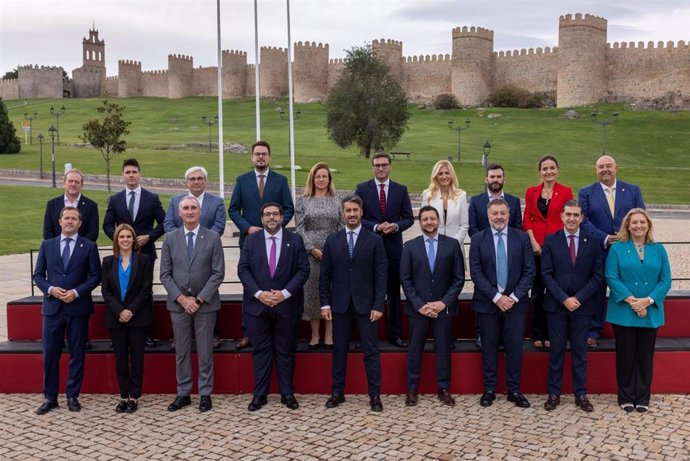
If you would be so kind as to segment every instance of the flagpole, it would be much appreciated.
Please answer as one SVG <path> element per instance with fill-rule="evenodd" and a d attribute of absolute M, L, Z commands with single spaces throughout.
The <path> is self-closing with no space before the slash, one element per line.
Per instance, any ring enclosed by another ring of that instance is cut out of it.
<path fill-rule="evenodd" d="M 289 149 L 290 159 L 291 181 L 291 189 L 293 201 L 294 202 L 296 198 L 295 187 L 295 159 L 294 144 L 293 93 L 292 62 L 292 47 L 291 36 L 290 13 L 290 0 L 286 0 L 287 4 L 287 43 L 288 73 L 288 94 L 289 116 Z"/>
<path fill-rule="evenodd" d="M 221 19 L 220 0 L 217 0 L 217 58 L 218 62 L 217 67 L 217 82 L 218 104 L 217 115 L 218 113 L 218 153 L 219 175 L 219 196 L 224 199 L 224 162 L 223 153 L 224 149 L 223 142 L 223 112 L 222 71 L 222 61 L 221 38 Z"/>
<path fill-rule="evenodd" d="M 256 139 L 258 142 L 261 138 L 260 104 L 260 90 L 259 75 L 260 60 L 258 40 L 258 11 L 257 0 L 254 0 L 254 14 L 255 36 L 255 95 Z"/>

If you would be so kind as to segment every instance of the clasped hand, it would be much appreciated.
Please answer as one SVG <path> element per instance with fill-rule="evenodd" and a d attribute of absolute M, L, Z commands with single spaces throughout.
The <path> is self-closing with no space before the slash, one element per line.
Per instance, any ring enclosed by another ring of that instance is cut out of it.
<path fill-rule="evenodd" d="M 510 296 L 502 295 L 501 296 L 498 300 L 497 300 L 495 304 L 504 312 L 508 311 L 509 310 L 514 306 L 515 302 Z"/>
<path fill-rule="evenodd" d="M 61 300 L 62 302 L 66 303 L 70 303 L 76 299 L 76 295 L 73 289 L 66 289 L 59 287 L 53 286 L 50 295 Z"/>
<path fill-rule="evenodd" d="M 631 296 L 625 300 L 631 307 L 638 317 L 643 318 L 647 316 L 647 309 L 650 304 L 649 299 L 646 297 L 642 298 L 638 298 Z"/>
<path fill-rule="evenodd" d="M 192 315 L 196 313 L 199 310 L 200 306 L 197 302 L 196 297 L 192 296 L 186 296 L 180 295 L 177 300 L 187 314 Z"/>
<path fill-rule="evenodd" d="M 286 299 L 281 291 L 273 289 L 269 291 L 262 291 L 258 297 L 259 301 L 266 305 L 270 307 L 275 307 Z"/>
<path fill-rule="evenodd" d="M 434 302 L 429 302 L 420 308 L 418 312 L 422 315 L 432 318 L 437 318 L 440 313 L 447 307 L 442 301 L 432 301 Z"/>

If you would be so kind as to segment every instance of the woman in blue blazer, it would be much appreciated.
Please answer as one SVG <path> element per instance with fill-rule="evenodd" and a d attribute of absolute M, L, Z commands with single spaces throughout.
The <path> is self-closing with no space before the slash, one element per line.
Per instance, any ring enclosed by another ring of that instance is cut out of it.
<path fill-rule="evenodd" d="M 618 392 L 618 404 L 627 412 L 637 411 L 641 413 L 647 412 L 650 400 L 655 342 L 658 328 L 664 324 L 663 302 L 671 286 L 670 266 L 667 253 L 662 245 L 654 242 L 652 222 L 648 213 L 642 208 L 633 208 L 626 214 L 618 235 L 620 239 L 611 246 L 606 262 L 605 277 L 610 289 L 606 320 L 613 324 L 616 348 L 616 368 Z"/>

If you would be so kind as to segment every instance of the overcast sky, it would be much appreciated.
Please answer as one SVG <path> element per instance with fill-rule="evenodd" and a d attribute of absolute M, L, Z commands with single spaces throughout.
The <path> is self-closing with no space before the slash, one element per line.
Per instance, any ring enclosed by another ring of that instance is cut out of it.
<path fill-rule="evenodd" d="M 494 47 L 495 51 L 558 45 L 558 16 L 570 13 L 589 13 L 608 19 L 608 41 L 690 41 L 690 0 L 364 0 L 291 0 L 291 41 L 316 41 L 330 44 L 330 58 L 344 57 L 344 50 L 382 37 L 403 41 L 403 56 L 451 53 L 451 28 L 458 26 L 479 26 L 494 30 Z M 82 65 L 81 42 L 93 24 L 105 41 L 107 75 L 117 75 L 117 59 L 141 60 L 143 70 L 166 69 L 168 53 L 192 55 L 195 66 L 216 66 L 216 0 L 0 0 L 0 76 L 18 65 L 35 64 L 62 66 L 67 72 Z M 247 51 L 249 63 L 254 62 L 254 2 L 250 0 L 221 0 L 222 48 Z M 259 46 L 287 47 L 286 0 L 259 0 Z"/>

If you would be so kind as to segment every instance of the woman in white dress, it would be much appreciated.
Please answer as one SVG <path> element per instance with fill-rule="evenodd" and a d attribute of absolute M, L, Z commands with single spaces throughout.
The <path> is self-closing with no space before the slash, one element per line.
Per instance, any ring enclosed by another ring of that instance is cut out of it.
<path fill-rule="evenodd" d="M 429 187 L 422 194 L 422 206 L 431 205 L 439 212 L 440 218 L 439 233 L 456 238 L 459 242 L 464 255 L 464 247 L 463 243 L 467 234 L 469 226 L 468 213 L 468 204 L 466 192 L 458 187 L 458 180 L 452 164 L 447 160 L 440 160 L 434 165 L 431 175 Z"/>

